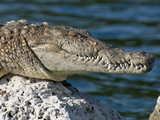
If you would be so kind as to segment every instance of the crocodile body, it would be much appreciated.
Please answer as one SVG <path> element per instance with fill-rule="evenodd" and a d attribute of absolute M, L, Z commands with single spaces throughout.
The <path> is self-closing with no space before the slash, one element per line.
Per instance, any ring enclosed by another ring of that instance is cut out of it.
<path fill-rule="evenodd" d="M 48 79 L 56 81 L 61 81 L 65 80 L 68 75 L 80 73 L 100 72 L 107 73 L 133 74 L 140 74 L 148 72 L 152 69 L 154 62 L 154 56 L 143 51 L 135 52 L 127 52 L 122 49 L 113 47 L 113 46 L 100 41 L 93 37 L 88 31 L 84 30 L 75 29 L 70 27 L 64 26 L 51 26 L 45 22 L 41 24 L 30 24 L 25 20 L 20 20 L 18 21 L 10 21 L 0 25 L 0 77 L 6 74 L 11 73 L 35 78 Z"/>

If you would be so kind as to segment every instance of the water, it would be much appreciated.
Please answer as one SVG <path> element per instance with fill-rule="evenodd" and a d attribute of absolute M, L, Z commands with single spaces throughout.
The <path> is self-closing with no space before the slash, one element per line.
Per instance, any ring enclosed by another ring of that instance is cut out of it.
<path fill-rule="evenodd" d="M 89 30 L 92 35 L 97 38 L 113 45 L 124 49 L 130 51 L 145 51 L 154 54 L 156 58 L 154 69 L 150 73 L 143 75 L 126 75 L 104 74 L 82 74 L 71 76 L 67 79 L 73 86 L 77 87 L 80 91 L 90 95 L 98 99 L 102 102 L 112 107 L 118 111 L 121 115 L 126 117 L 127 120 L 147 120 L 150 114 L 153 110 L 160 92 L 160 4 L 159 0 L 121 0 L 117 1 L 111 0 L 112 1 L 102 0 L 35 0 L 1 0 L 0 5 L 0 22 L 4 22 L 10 20 L 27 19 L 31 23 L 41 23 L 45 21 L 52 25 L 64 25 L 71 26 L 77 28 L 85 29 Z"/>

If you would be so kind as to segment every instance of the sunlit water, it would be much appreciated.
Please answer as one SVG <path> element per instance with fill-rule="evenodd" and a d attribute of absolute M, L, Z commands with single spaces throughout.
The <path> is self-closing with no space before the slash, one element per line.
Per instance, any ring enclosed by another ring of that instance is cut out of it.
<path fill-rule="evenodd" d="M 112 107 L 118 111 L 121 115 L 126 117 L 127 120 L 147 120 L 150 114 L 153 110 L 156 103 L 156 100 L 160 92 L 160 2 L 157 0 L 127 0 L 125 1 L 121 0 L 114 2 L 112 1 L 98 0 L 42 0 L 0 0 L 0 22 L 4 22 L 10 20 L 27 19 L 31 23 L 40 23 L 46 21 L 52 25 L 64 25 L 71 26 L 77 28 L 85 29 L 89 30 L 92 35 L 97 38 L 113 45 L 124 49 L 130 51 L 145 51 L 154 54 L 156 58 L 154 69 L 150 73 L 142 75 L 126 75 L 104 74 L 84 74 L 76 75 L 72 76 L 67 79 L 70 83 L 81 91 L 94 97 L 98 99 L 102 102 Z"/>

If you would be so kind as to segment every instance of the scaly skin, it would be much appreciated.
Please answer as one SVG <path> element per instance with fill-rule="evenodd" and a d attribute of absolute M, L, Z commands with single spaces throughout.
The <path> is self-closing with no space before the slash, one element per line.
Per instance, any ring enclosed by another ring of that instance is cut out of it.
<path fill-rule="evenodd" d="M 61 81 L 65 80 L 68 75 L 80 73 L 98 72 L 109 73 L 132 74 L 140 74 L 148 72 L 152 69 L 154 62 L 154 56 L 143 51 L 137 52 L 127 52 L 119 48 L 116 48 L 109 44 L 102 42 L 91 36 L 89 32 L 85 30 L 80 30 L 65 26 L 50 26 L 45 22 L 41 24 L 30 24 L 25 20 L 19 20 L 18 22 L 10 21 L 0 25 L 0 77 L 6 74 L 10 73 L 36 78 L 44 79 L 48 79 L 56 81 Z"/>

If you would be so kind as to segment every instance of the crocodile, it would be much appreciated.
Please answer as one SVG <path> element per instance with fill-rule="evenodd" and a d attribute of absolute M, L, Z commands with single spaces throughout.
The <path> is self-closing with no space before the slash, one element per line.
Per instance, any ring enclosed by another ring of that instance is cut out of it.
<path fill-rule="evenodd" d="M 68 26 L 52 26 L 45 22 L 41 24 L 28 24 L 27 20 L 23 20 L 15 21 L 13 20 L 0 24 L 0 77 L 1 77 L 9 73 L 28 77 L 44 79 L 52 80 L 58 82 L 63 81 L 70 75 L 81 73 L 105 73 L 128 74 L 141 74 L 146 73 L 152 70 L 154 63 L 155 59 L 153 55 L 142 51 L 138 51 L 128 52 L 122 49 L 118 48 L 94 38 L 87 30 L 76 29 Z"/>

